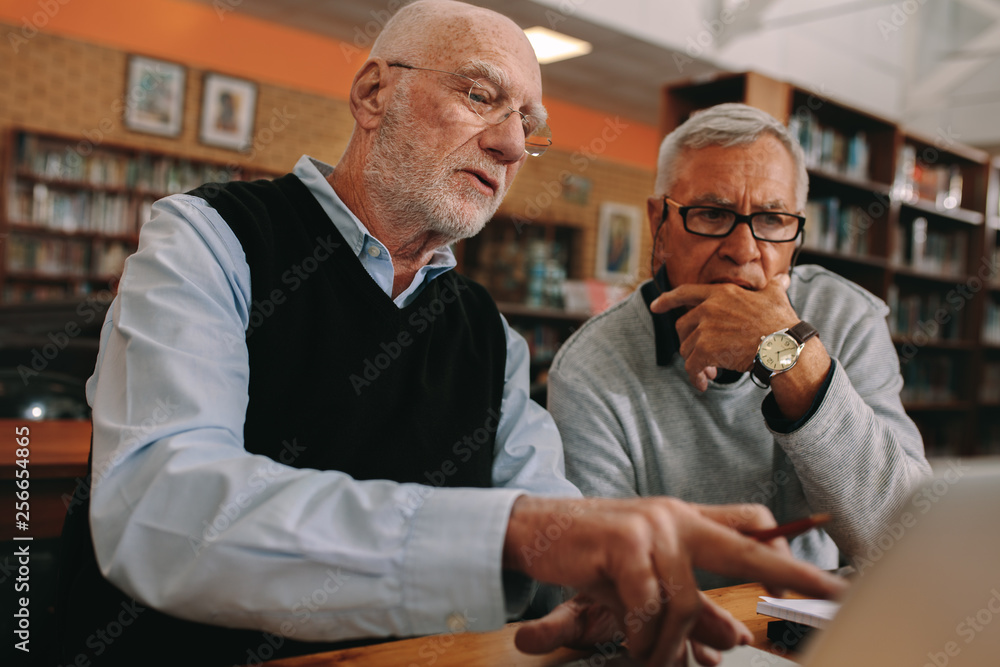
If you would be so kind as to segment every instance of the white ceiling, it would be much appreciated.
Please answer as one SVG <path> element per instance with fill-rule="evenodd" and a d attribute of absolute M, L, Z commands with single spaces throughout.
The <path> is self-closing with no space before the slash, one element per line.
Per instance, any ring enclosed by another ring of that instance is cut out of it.
<path fill-rule="evenodd" d="M 926 134 L 945 131 L 964 142 L 1000 152 L 1000 0 L 666 0 L 470 0 L 474 4 L 498 10 L 523 27 L 546 26 L 591 42 L 595 49 L 587 56 L 542 66 L 545 94 L 656 126 L 661 84 L 721 70 L 758 70 L 903 123 Z M 400 0 L 243 0 L 225 3 L 234 10 L 364 47 Z M 220 0 L 193 0 L 212 5 Z"/>

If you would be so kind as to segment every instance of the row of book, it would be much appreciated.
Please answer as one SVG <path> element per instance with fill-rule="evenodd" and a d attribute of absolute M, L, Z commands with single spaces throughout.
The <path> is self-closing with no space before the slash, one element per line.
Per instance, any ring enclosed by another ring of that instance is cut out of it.
<path fill-rule="evenodd" d="M 567 277 L 568 256 L 566 239 L 551 240 L 540 238 L 531 238 L 522 230 L 518 231 L 514 226 L 501 222 L 493 229 L 488 228 L 468 246 L 470 264 L 469 275 L 486 287 L 496 300 L 520 303 L 538 307 L 564 308 L 563 286 Z"/>
<path fill-rule="evenodd" d="M 540 322 L 529 326 L 515 321 L 511 326 L 524 337 L 528 345 L 530 358 L 533 364 L 548 365 L 552 360 L 561 345 L 563 336 L 559 330 L 553 325 Z"/>
<path fill-rule="evenodd" d="M 913 219 L 909 224 L 899 223 L 894 230 L 893 249 L 891 260 L 893 264 L 907 266 L 925 272 L 959 277 L 965 274 L 968 249 L 968 234 L 960 230 L 943 230 L 933 228 L 923 216 Z"/>
<path fill-rule="evenodd" d="M 102 191 L 72 190 L 50 187 L 43 183 L 30 184 L 19 182 L 14 185 L 8 205 L 8 216 L 11 222 L 24 225 L 31 225 L 62 232 L 90 232 L 111 235 L 137 235 L 142 224 L 149 219 L 155 196 L 136 196 Z"/>
<path fill-rule="evenodd" d="M 888 321 L 890 332 L 893 336 L 931 341 L 953 341 L 962 339 L 961 313 L 958 309 L 966 303 L 952 303 L 944 291 L 914 292 L 901 295 L 898 285 L 893 284 L 889 287 L 886 300 L 890 310 Z"/>
<path fill-rule="evenodd" d="M 920 355 L 901 364 L 901 371 L 904 382 L 900 395 L 902 402 L 945 402 L 957 400 L 959 395 L 957 371 L 954 359 L 948 355 Z"/>
<path fill-rule="evenodd" d="M 937 208 L 947 210 L 960 208 L 962 203 L 963 176 L 959 165 L 936 162 L 941 154 L 935 149 L 929 149 L 918 154 L 916 146 L 904 143 L 900 153 L 895 182 L 895 196 L 902 201 L 912 203 L 922 200 L 934 204 Z"/>
<path fill-rule="evenodd" d="M 862 207 L 842 202 L 838 197 L 831 196 L 809 200 L 806 205 L 803 247 L 858 256 L 868 255 L 870 251 L 870 231 L 875 221 Z"/>
<path fill-rule="evenodd" d="M 2 295 L 3 303 L 23 303 L 40 302 L 64 299 L 76 296 L 82 296 L 87 293 L 86 287 L 83 283 L 65 284 L 7 283 L 4 287 Z"/>
<path fill-rule="evenodd" d="M 162 194 L 183 192 L 208 182 L 226 182 L 244 177 L 236 165 L 225 166 L 166 156 L 154 156 L 144 153 L 133 154 L 95 148 L 88 142 L 71 143 L 44 139 L 30 133 L 19 133 L 17 141 L 17 164 L 21 170 L 46 179 L 77 182 L 94 186 L 127 188 Z"/>
<path fill-rule="evenodd" d="M 977 442 L 977 454 L 988 456 L 995 456 L 1000 455 L 1000 422 L 996 421 L 982 421 L 980 427 L 980 431 L 979 438 Z"/>
<path fill-rule="evenodd" d="M 983 378 L 980 387 L 980 400 L 984 402 L 1000 402 L 1000 363 L 992 362 L 984 365 Z"/>
<path fill-rule="evenodd" d="M 12 234 L 7 241 L 7 270 L 13 272 L 29 272 L 49 276 L 86 276 L 89 270 L 90 256 L 90 244 L 82 240 L 54 238 L 39 238 L 26 235 Z"/>
<path fill-rule="evenodd" d="M 6 260 L 7 270 L 11 272 L 22 272 L 54 277 L 74 277 L 83 278 L 121 275 L 125 260 L 134 248 L 120 241 L 98 241 L 92 242 L 82 239 L 51 238 L 12 233 L 7 240 Z"/>
<path fill-rule="evenodd" d="M 866 180 L 870 179 L 870 144 L 865 132 L 846 133 L 837 128 L 822 124 L 814 113 L 803 107 L 790 117 L 788 125 L 792 134 L 797 137 L 804 151 L 808 167 L 829 171 L 860 179 Z"/>
<path fill-rule="evenodd" d="M 991 344 L 1000 345 L 1000 303 L 994 300 L 988 299 L 984 311 L 982 337 L 983 341 Z"/>

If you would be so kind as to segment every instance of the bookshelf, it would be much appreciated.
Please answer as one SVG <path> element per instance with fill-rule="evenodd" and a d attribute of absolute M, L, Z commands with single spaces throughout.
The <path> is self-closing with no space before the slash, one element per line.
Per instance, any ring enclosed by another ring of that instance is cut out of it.
<path fill-rule="evenodd" d="M 577 225 L 549 223 L 526 225 L 514 218 L 498 215 L 475 237 L 461 241 L 456 251 L 462 272 L 487 288 L 511 327 L 522 335 L 528 344 L 533 398 L 545 405 L 545 386 L 548 368 L 560 345 L 591 315 L 589 307 L 566 301 L 564 287 L 567 280 L 575 281 L 580 278 L 581 266 L 571 258 L 578 256 L 583 239 L 583 229 Z"/>
<path fill-rule="evenodd" d="M 981 375 L 979 387 L 977 425 L 979 441 L 985 453 L 1000 456 L 1000 157 L 993 159 L 989 165 L 983 255 L 987 259 L 983 273 L 987 276 L 980 330 L 982 344 L 980 361 Z"/>
<path fill-rule="evenodd" d="M 853 280 L 887 302 L 890 307 L 888 322 L 900 358 L 904 406 L 923 434 L 928 455 L 1000 454 L 1000 302 L 1000 161 L 943 135 L 927 137 L 887 120 L 800 87 L 751 72 L 722 74 L 666 85 L 661 92 L 661 131 L 666 134 L 698 109 L 724 102 L 742 102 L 761 108 L 787 124 L 803 146 L 810 179 L 806 232 L 799 263 L 816 263 Z"/>
<path fill-rule="evenodd" d="M 6 144 L 8 153 L 3 156 L 3 186 L 0 198 L 0 233 L 6 241 L 0 262 L 0 294 L 4 303 L 47 301 L 78 297 L 102 290 L 115 290 L 126 257 L 137 248 L 139 228 L 149 218 L 152 202 L 170 194 L 184 192 L 204 183 L 271 176 L 262 171 L 107 143 L 96 146 L 70 136 L 13 129 Z"/>

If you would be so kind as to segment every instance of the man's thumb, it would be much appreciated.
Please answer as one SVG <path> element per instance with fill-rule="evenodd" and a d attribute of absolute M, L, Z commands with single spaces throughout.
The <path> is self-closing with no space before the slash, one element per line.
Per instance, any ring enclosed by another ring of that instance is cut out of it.
<path fill-rule="evenodd" d="M 518 629 L 515 635 L 515 645 L 520 651 L 530 654 L 541 654 L 548 653 L 560 647 L 574 644 L 578 641 L 580 629 L 575 611 L 570 605 L 564 603 L 542 618 L 525 622 Z"/>

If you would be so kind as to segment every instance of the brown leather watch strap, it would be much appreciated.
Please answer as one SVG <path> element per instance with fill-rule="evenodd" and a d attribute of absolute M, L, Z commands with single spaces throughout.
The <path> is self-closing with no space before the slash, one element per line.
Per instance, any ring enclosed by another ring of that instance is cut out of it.
<path fill-rule="evenodd" d="M 787 333 L 799 342 L 800 345 L 805 343 L 806 341 L 815 336 L 818 336 L 818 332 L 815 327 L 803 320 L 788 329 Z"/>

